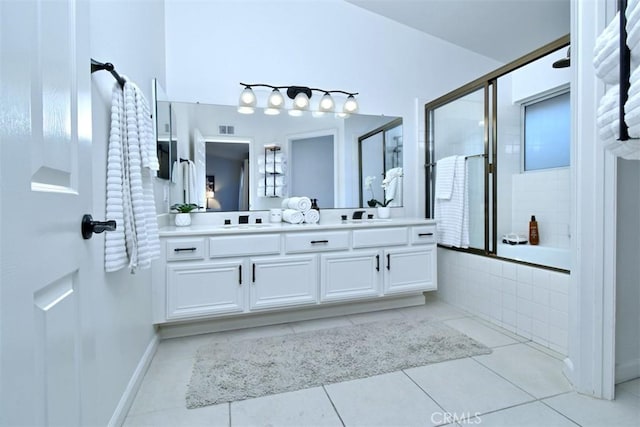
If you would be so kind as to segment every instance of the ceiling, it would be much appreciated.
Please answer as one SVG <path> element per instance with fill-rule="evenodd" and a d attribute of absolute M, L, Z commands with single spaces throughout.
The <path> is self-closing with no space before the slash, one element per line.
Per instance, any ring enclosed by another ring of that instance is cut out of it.
<path fill-rule="evenodd" d="M 477 53 L 504 63 L 510 62 L 538 48 L 569 33 L 570 29 L 570 0 L 344 0 L 352 4 Z"/>

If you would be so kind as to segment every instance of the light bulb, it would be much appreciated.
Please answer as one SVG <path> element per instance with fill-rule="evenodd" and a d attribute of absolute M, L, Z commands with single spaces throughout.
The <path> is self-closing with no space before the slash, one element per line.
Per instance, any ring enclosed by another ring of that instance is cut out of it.
<path fill-rule="evenodd" d="M 308 109 L 310 101 L 309 100 L 308 96 L 303 92 L 299 92 L 295 97 L 293 103 L 294 104 L 294 108 L 300 110 L 304 110 Z"/>
<path fill-rule="evenodd" d="M 246 87 L 243 91 L 240 96 L 240 102 L 239 100 L 240 107 L 255 107 L 257 102 L 256 96 L 255 95 L 253 91 L 250 87 Z"/>
<path fill-rule="evenodd" d="M 270 95 L 269 94 L 268 103 L 268 108 L 276 108 L 274 109 L 281 108 L 284 104 L 284 98 L 277 88 L 274 88 Z"/>
<path fill-rule="evenodd" d="M 358 110 L 358 104 L 356 100 L 353 95 L 349 95 L 343 107 L 343 112 L 348 113 L 356 113 Z"/>
<path fill-rule="evenodd" d="M 319 105 L 319 110 L 322 112 L 333 112 L 334 110 L 335 104 L 333 99 L 329 93 L 325 92 L 324 96 L 321 99 Z"/>

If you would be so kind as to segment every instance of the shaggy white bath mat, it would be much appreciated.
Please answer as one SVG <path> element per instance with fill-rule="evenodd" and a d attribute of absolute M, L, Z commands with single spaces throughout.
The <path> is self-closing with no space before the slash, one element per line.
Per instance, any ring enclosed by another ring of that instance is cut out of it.
<path fill-rule="evenodd" d="M 233 342 L 218 342 L 205 345 L 198 349 L 186 397 L 187 408 L 195 408 L 225 402 L 229 402 L 361 378 L 468 356 L 492 353 L 489 348 L 465 335 L 437 321 L 427 320 L 390 320 L 273 337 L 250 339 Z"/>

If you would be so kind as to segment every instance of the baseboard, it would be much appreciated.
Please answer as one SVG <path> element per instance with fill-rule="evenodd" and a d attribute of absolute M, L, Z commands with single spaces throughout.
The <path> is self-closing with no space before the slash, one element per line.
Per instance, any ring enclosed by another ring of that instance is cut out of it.
<path fill-rule="evenodd" d="M 121 397 L 119 402 L 108 424 L 109 427 L 121 426 L 124 422 L 128 412 L 134 400 L 140 386 L 159 344 L 159 337 L 158 333 L 155 333 L 149 343 L 129 381 L 125 390 Z"/>
<path fill-rule="evenodd" d="M 615 373 L 615 382 L 616 384 L 640 377 L 640 358 L 636 358 L 621 364 L 616 364 Z"/>
<path fill-rule="evenodd" d="M 422 305 L 426 304 L 424 294 L 420 294 L 380 300 L 343 304 L 334 304 L 327 306 L 318 306 L 289 310 L 278 310 L 278 311 L 207 320 L 165 324 L 159 326 L 160 339 L 173 338 L 245 328 L 272 325 L 300 321 L 362 313 L 374 311 Z"/>

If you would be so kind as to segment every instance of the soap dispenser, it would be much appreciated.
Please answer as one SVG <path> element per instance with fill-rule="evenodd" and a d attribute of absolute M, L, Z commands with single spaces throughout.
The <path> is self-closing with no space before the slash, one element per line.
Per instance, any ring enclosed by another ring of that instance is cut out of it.
<path fill-rule="evenodd" d="M 529 241 L 530 245 L 538 245 L 539 243 L 539 237 L 538 224 L 536 220 L 535 215 L 532 215 L 531 218 L 529 225 Z"/>
<path fill-rule="evenodd" d="M 311 205 L 311 209 L 317 210 L 319 213 L 320 209 L 317 203 L 317 201 L 319 199 L 314 198 L 315 199 L 311 199 L 312 203 Z"/>

